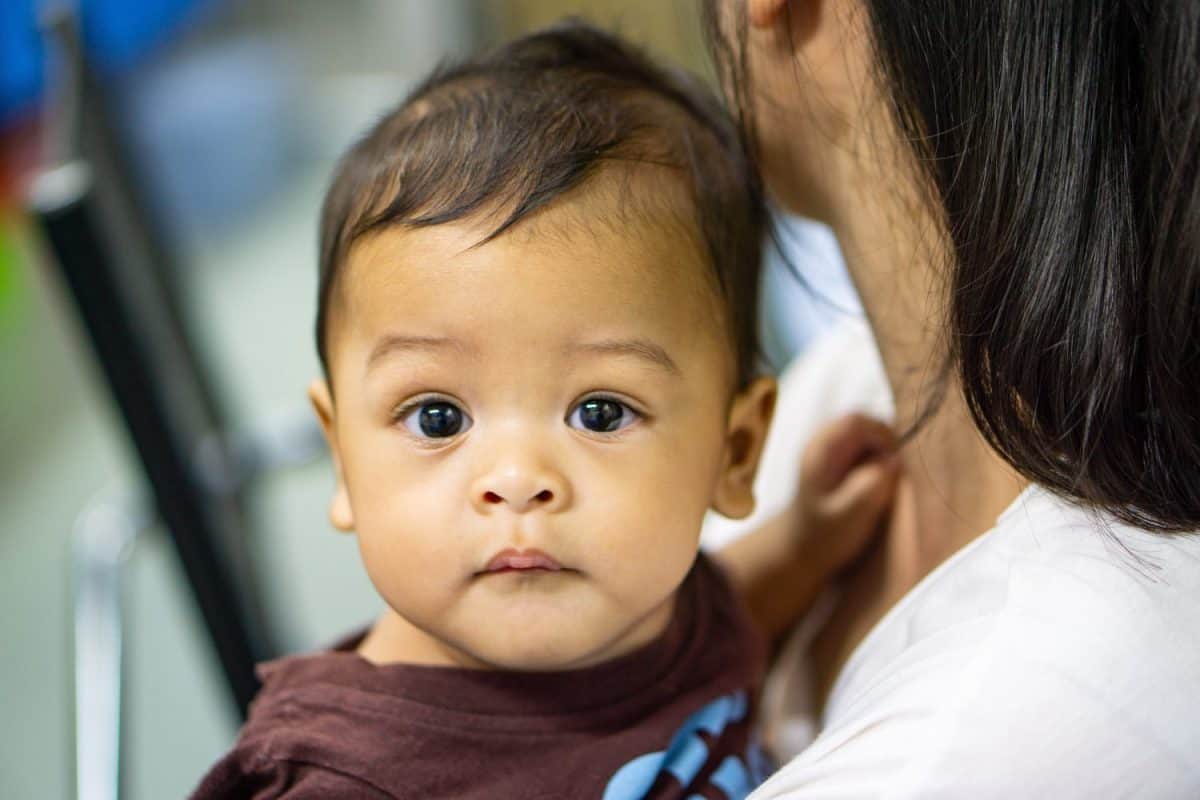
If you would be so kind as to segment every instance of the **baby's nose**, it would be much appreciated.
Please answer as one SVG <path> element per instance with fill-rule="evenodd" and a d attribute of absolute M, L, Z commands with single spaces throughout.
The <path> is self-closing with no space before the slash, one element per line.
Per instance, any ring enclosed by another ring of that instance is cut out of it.
<path fill-rule="evenodd" d="M 483 513 L 501 506 L 518 513 L 536 510 L 554 511 L 563 508 L 569 499 L 566 482 L 552 471 L 511 465 L 493 471 L 478 481 L 473 492 L 477 508 Z"/>

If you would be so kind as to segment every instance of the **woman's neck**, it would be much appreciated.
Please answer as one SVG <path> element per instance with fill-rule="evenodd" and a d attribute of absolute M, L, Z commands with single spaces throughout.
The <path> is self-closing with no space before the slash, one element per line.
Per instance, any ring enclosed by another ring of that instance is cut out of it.
<path fill-rule="evenodd" d="M 916 196 L 903 196 L 897 169 L 881 169 L 887 162 L 860 160 L 851 162 L 836 192 L 832 223 L 872 327 L 895 400 L 898 428 L 902 433 L 921 423 L 902 453 L 910 501 L 896 507 L 909 510 L 893 522 L 892 543 L 903 571 L 918 579 L 993 525 L 997 515 L 1014 500 L 1026 484 L 985 442 L 972 421 L 953 369 L 946 369 L 945 279 L 948 249 L 941 229 Z M 876 165 L 877 181 L 862 166 L 863 161 Z"/>

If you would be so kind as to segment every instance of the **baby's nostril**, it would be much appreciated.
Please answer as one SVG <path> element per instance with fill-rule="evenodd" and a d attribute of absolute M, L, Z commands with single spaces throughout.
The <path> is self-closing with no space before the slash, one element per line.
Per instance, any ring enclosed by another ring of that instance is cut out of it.
<path fill-rule="evenodd" d="M 483 498 L 485 502 L 493 504 L 497 504 L 502 502 L 502 498 L 496 493 L 491 491 L 486 491 Z"/>
<path fill-rule="evenodd" d="M 543 503 L 548 502 L 553 498 L 553 493 L 549 490 L 543 490 L 535 496 L 536 500 Z"/>

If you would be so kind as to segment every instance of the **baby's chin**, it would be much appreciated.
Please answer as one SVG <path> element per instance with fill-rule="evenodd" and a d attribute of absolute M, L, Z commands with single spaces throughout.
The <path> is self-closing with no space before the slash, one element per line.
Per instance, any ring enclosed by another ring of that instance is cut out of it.
<path fill-rule="evenodd" d="M 461 644 L 459 648 L 481 667 L 507 671 L 548 672 L 584 669 L 608 662 L 637 651 L 663 634 L 669 621 L 674 604 L 668 603 L 648 616 L 625 620 L 623 625 L 615 625 L 607 619 L 593 627 L 588 625 L 586 619 L 559 620 L 557 624 L 539 624 L 535 621 L 516 626 L 499 625 L 490 629 L 487 635 Z"/>
<path fill-rule="evenodd" d="M 533 635 L 518 637 L 514 641 L 476 646 L 469 649 L 468 653 L 482 668 L 506 671 L 535 672 L 554 672 L 584 669 L 610 661 L 628 653 L 629 649 L 614 646 L 610 643 L 599 641 L 563 641 L 562 637 Z"/>

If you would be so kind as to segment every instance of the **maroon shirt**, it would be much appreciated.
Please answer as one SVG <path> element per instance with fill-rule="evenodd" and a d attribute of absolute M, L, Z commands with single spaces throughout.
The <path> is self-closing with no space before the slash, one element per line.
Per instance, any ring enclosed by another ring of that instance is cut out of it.
<path fill-rule="evenodd" d="M 752 732 L 751 713 L 764 664 L 764 647 L 719 570 L 702 555 L 681 587 L 674 617 L 662 637 L 635 652 L 588 669 L 545 673 L 528 673 L 407 665 L 373 665 L 353 652 L 361 635 L 326 653 L 281 659 L 259 669 L 264 683 L 234 749 L 210 770 L 192 798 L 452 798 L 468 800 L 691 798 L 741 800 L 770 770 Z"/>

